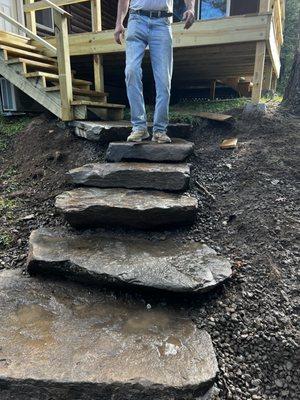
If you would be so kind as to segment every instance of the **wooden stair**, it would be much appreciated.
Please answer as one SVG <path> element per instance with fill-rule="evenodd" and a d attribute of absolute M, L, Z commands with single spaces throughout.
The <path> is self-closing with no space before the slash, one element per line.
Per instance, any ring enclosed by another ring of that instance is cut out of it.
<path fill-rule="evenodd" d="M 56 59 L 44 55 L 41 49 L 31 44 L 30 40 L 21 36 L 0 31 L 0 74 L 6 79 L 58 117 L 63 120 L 61 89 L 59 83 L 59 76 L 58 65 Z M 75 71 L 72 71 L 73 100 L 71 103 L 71 117 L 67 120 L 77 119 L 81 120 L 88 119 L 103 119 L 116 120 L 123 119 L 123 111 L 125 106 L 107 102 L 108 93 L 91 90 L 92 82 L 80 79 L 74 77 Z"/>

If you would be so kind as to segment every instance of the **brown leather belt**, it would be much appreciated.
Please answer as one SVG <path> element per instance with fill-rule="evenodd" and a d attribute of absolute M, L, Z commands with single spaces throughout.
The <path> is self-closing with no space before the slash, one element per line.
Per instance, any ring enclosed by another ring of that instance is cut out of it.
<path fill-rule="evenodd" d="M 136 14 L 150 17 L 151 18 L 159 18 L 172 17 L 173 15 L 174 14 L 166 11 L 160 11 L 142 10 L 132 10 L 131 8 L 130 13 L 131 14 Z"/>

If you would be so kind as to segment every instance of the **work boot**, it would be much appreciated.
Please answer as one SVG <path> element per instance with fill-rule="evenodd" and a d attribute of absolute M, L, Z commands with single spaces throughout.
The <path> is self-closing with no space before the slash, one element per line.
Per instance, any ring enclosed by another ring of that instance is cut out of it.
<path fill-rule="evenodd" d="M 172 142 L 169 136 L 164 132 L 154 132 L 153 134 L 152 141 L 154 141 L 160 144 L 165 143 L 170 143 Z"/>
<path fill-rule="evenodd" d="M 149 138 L 150 134 L 149 136 L 148 130 L 140 130 L 136 131 L 132 131 L 130 135 L 128 136 L 127 141 L 130 142 L 140 142 L 144 140 Z"/>

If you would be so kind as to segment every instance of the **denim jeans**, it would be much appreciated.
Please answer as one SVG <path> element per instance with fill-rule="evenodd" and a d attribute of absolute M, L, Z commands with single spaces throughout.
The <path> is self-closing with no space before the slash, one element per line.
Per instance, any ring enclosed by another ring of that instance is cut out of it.
<path fill-rule="evenodd" d="M 153 132 L 166 132 L 169 119 L 169 109 L 171 82 L 173 67 L 173 56 L 172 35 L 171 26 L 168 18 L 152 18 L 136 14 L 130 14 L 126 36 L 126 68 L 125 73 L 126 77 L 127 95 L 129 100 L 131 111 L 131 120 L 133 127 L 133 131 L 143 130 L 147 128 L 147 122 L 143 92 L 142 75 L 142 62 L 147 45 L 149 49 L 156 90 L 156 102 L 153 125 Z"/>

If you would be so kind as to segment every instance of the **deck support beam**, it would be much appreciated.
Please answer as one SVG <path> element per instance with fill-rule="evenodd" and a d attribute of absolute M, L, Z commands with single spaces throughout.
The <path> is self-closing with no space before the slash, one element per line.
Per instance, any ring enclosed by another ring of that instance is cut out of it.
<path fill-rule="evenodd" d="M 268 91 L 272 89 L 272 83 L 273 73 L 273 68 L 272 63 L 268 60 L 266 60 L 264 68 L 264 73 L 262 90 L 264 91 Z"/>
<path fill-rule="evenodd" d="M 68 38 L 68 21 L 66 15 L 62 15 L 57 11 L 53 9 L 54 21 L 54 27 L 56 40 L 57 52 L 57 58 L 59 75 L 60 93 L 61 97 L 62 115 L 62 121 L 69 121 L 73 119 L 73 113 L 71 104 L 73 100 L 72 81 L 72 77 L 71 68 L 69 47 Z"/>
<path fill-rule="evenodd" d="M 252 102 L 256 104 L 260 102 L 263 83 L 264 70 L 266 51 L 266 42 L 264 41 L 260 41 L 262 42 L 257 42 L 256 47 L 255 61 L 254 72 L 253 82 L 252 97 Z"/>

